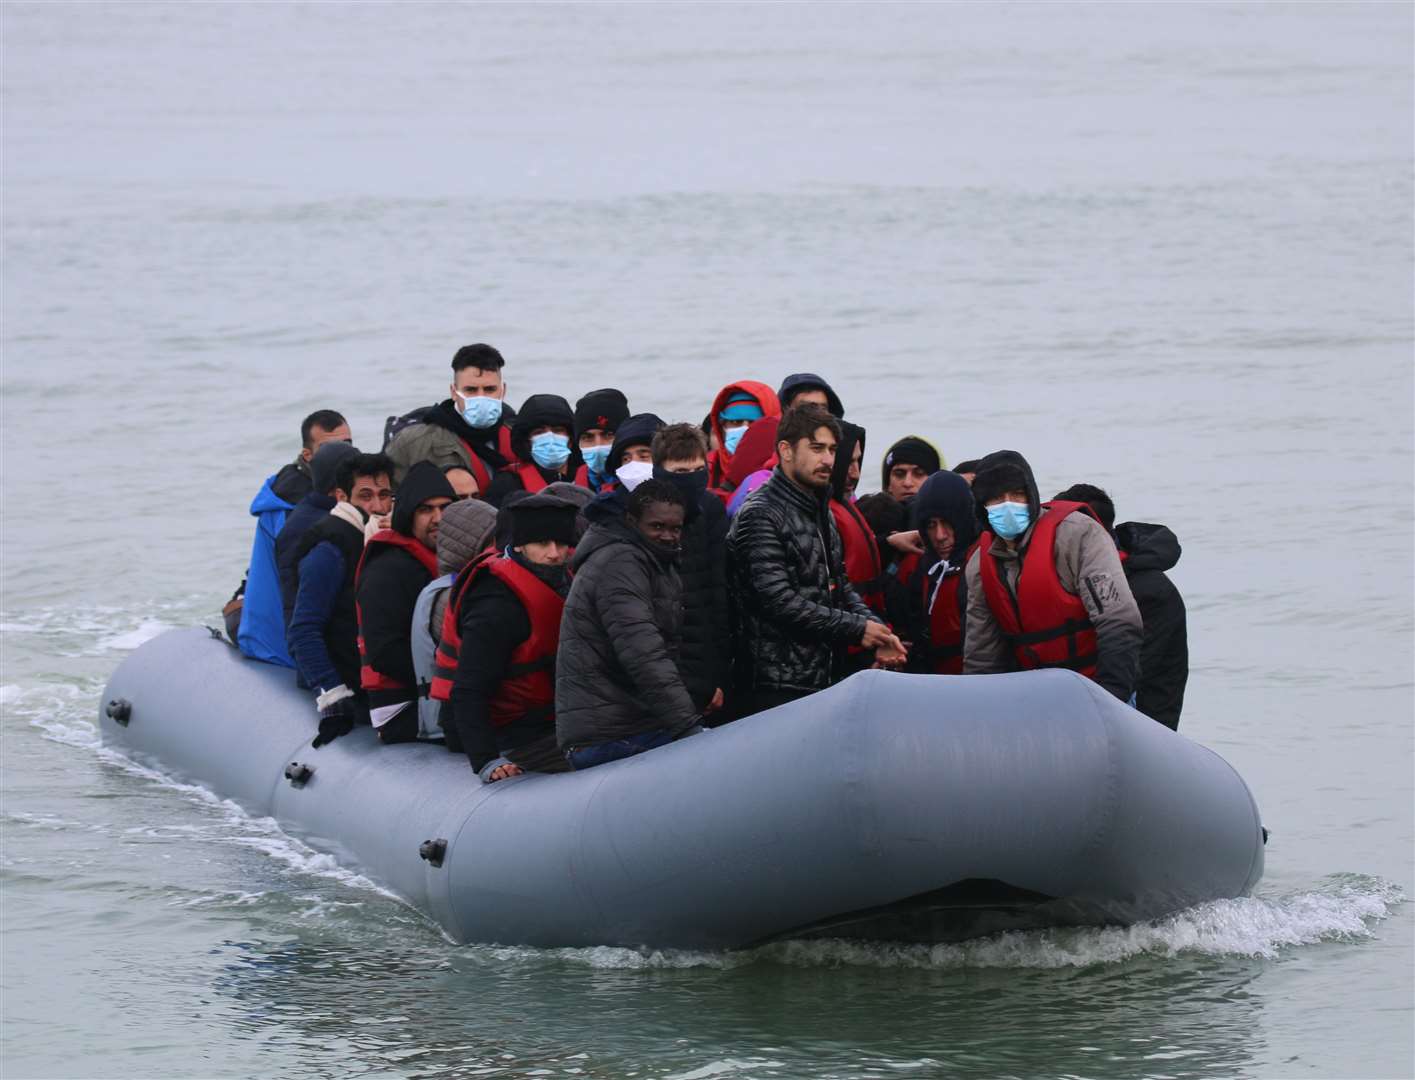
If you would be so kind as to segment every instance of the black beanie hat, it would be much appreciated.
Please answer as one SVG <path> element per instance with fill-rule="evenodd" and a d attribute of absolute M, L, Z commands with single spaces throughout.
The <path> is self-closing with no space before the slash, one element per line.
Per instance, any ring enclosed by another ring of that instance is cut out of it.
<path fill-rule="evenodd" d="M 313 454 L 310 461 L 310 470 L 312 482 L 312 491 L 324 496 L 336 486 L 338 469 L 341 464 L 353 457 L 358 456 L 359 452 L 351 443 L 340 441 L 326 441 Z"/>
<path fill-rule="evenodd" d="M 394 531 L 411 536 L 413 515 L 419 505 L 431 498 L 443 497 L 453 501 L 457 498 L 456 493 L 439 467 L 428 461 L 419 461 L 410 468 L 395 493 L 394 508 L 391 517 L 391 524 Z"/>
<path fill-rule="evenodd" d="M 540 493 L 512 502 L 504 502 L 500 513 L 511 516 L 511 546 L 517 546 L 537 542 L 555 541 L 568 545 L 573 543 L 578 506 L 554 495 Z"/>
<path fill-rule="evenodd" d="M 573 431 L 576 441 L 589 429 L 600 428 L 613 434 L 629 415 L 628 403 L 624 394 L 617 389 L 607 388 L 586 393 L 575 405 Z"/>
<path fill-rule="evenodd" d="M 890 471 L 894 465 L 907 464 L 918 466 L 929 476 L 941 469 L 941 460 L 937 449 L 921 437 L 911 435 L 898 440 L 887 452 L 883 460 L 881 485 L 884 490 L 888 491 Z"/>

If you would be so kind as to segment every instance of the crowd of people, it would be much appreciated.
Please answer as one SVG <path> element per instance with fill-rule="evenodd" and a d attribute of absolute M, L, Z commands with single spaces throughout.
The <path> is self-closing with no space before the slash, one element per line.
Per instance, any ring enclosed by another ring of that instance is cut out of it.
<path fill-rule="evenodd" d="M 348 421 L 336 410 L 318 410 L 303 420 L 299 454 L 265 482 L 250 507 L 258 526 L 247 575 L 223 613 L 231 640 L 250 658 L 289 667 L 314 700 L 316 749 L 366 723 L 384 744 L 433 740 L 466 757 L 481 780 L 594 767 L 805 697 L 870 666 L 933 675 L 969 675 L 1059 667 L 1075 670 L 1168 728 L 1178 726 L 1188 668 L 1184 603 L 1165 572 L 1178 561 L 1179 541 L 1164 525 L 1115 522 L 1115 508 L 1102 488 L 1079 482 L 1044 503 L 1027 460 L 1005 449 L 948 468 L 932 442 L 911 434 L 882 455 L 881 492 L 857 497 L 867 439 L 827 380 L 812 373 L 791 374 L 777 390 L 748 379 L 722 387 L 703 421 L 669 423 L 650 413 L 635 414 L 619 389 L 594 390 L 576 401 L 535 393 L 515 411 L 506 402 L 505 361 L 494 347 L 477 343 L 457 350 L 447 399 L 387 420 L 378 452 L 356 450 Z"/>

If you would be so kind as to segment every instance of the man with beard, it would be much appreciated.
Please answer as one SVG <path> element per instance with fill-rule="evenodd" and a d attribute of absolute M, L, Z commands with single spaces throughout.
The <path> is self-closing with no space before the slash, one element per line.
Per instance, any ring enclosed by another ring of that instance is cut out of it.
<path fill-rule="evenodd" d="M 628 498 L 623 515 L 594 519 L 573 558 L 574 580 L 565 607 L 557 664 L 556 719 L 558 742 L 575 769 L 584 769 L 640 753 L 701 730 L 702 717 L 687 689 L 677 662 L 682 613 L 680 578 L 676 569 L 685 515 L 684 499 L 675 485 L 665 480 L 645 479 Z"/>
<path fill-rule="evenodd" d="M 385 427 L 385 451 L 396 464 L 395 483 L 400 483 L 406 471 L 419 461 L 429 461 L 440 467 L 459 465 L 471 472 L 479 495 L 486 497 L 495 472 L 513 461 L 510 424 L 516 417 L 515 411 L 504 404 L 506 386 L 502 374 L 505 361 L 499 351 L 486 343 L 460 347 L 451 363 L 453 378 L 450 397 L 437 405 L 418 409 L 401 417 L 389 417 Z"/>
<path fill-rule="evenodd" d="M 428 691 L 417 684 L 411 649 L 412 616 L 422 589 L 438 574 L 436 547 L 443 510 L 452 503 L 455 493 L 439 468 L 428 462 L 419 462 L 409 469 L 396 494 L 389 528 L 380 530 L 368 540 L 356 576 L 362 690 L 366 691 L 373 725 L 383 743 L 409 742 L 418 736 L 418 699 Z"/>
<path fill-rule="evenodd" d="M 742 716 L 767 709 L 826 688 L 846 673 L 845 652 L 853 644 L 875 652 L 874 662 L 892 667 L 907 659 L 903 644 L 861 600 L 846 576 L 841 540 L 828 506 L 831 478 L 841 437 L 840 421 L 815 405 L 794 408 L 780 420 L 777 445 L 779 463 L 768 480 L 742 505 L 729 534 L 729 574 L 739 617 L 736 677 Z"/>
<path fill-rule="evenodd" d="M 506 501 L 497 522 L 509 521 L 510 543 L 503 551 L 474 559 L 454 581 L 436 656 L 431 696 L 451 702 L 451 728 L 445 728 L 448 750 L 465 752 L 475 773 L 487 784 L 528 772 L 561 772 L 569 770 L 556 741 L 555 702 L 556 658 L 568 581 L 565 563 L 571 551 L 576 505 L 544 492 Z"/>
<path fill-rule="evenodd" d="M 312 745 L 317 748 L 350 731 L 356 722 L 368 723 L 368 702 L 360 686 L 361 679 L 354 577 L 363 553 L 367 520 L 389 512 L 393 463 L 383 454 L 357 454 L 339 466 L 334 485 L 336 504 L 323 519 L 304 532 L 295 547 L 295 571 L 292 581 L 294 601 L 286 640 L 303 684 L 315 691 L 320 731 Z"/>

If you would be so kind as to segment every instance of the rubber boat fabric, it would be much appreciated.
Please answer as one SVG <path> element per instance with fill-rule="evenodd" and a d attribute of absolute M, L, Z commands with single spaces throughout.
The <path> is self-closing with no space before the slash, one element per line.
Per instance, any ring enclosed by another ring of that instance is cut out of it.
<path fill-rule="evenodd" d="M 565 775 L 528 774 L 491 785 L 475 783 L 461 757 L 419 742 L 383 747 L 367 726 L 312 752 L 310 702 L 283 668 L 256 663 L 199 629 L 169 631 L 130 654 L 115 672 L 99 705 L 104 742 L 169 775 L 205 786 L 376 881 L 437 922 L 455 941 L 554 946 L 743 947 L 782 937 L 819 935 L 939 941 L 1007 927 L 1130 923 L 1250 891 L 1263 874 L 1263 840 L 1257 808 L 1241 777 L 1218 756 L 1117 701 L 1091 681 L 1065 669 L 964 678 L 865 671 L 819 694 L 628 759 Z"/>

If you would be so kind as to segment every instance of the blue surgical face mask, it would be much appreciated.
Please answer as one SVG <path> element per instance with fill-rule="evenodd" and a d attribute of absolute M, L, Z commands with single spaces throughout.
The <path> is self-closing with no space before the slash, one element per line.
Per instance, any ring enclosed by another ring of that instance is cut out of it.
<path fill-rule="evenodd" d="M 749 425 L 744 425 L 738 427 L 726 430 L 723 436 L 723 447 L 729 455 L 734 454 Z"/>
<path fill-rule="evenodd" d="M 498 398 L 484 396 L 462 397 L 459 393 L 458 397 L 463 406 L 463 418 L 468 425 L 478 429 L 491 427 L 499 421 L 502 413 L 502 401 Z"/>
<path fill-rule="evenodd" d="M 588 468 L 588 471 L 596 477 L 603 477 L 611 446 L 603 445 L 589 448 L 581 448 L 581 455 Z"/>
<path fill-rule="evenodd" d="M 536 464 L 545 469 L 554 470 L 563 466 L 570 456 L 569 437 L 553 432 L 544 432 L 531 438 L 531 455 Z"/>
<path fill-rule="evenodd" d="M 990 527 L 995 534 L 1006 540 L 1013 540 L 1025 532 L 1030 523 L 1031 516 L 1029 504 L 1012 501 L 1005 501 L 987 508 L 987 515 Z"/>

